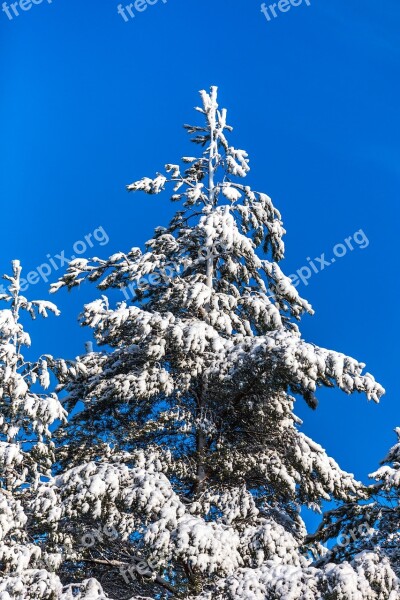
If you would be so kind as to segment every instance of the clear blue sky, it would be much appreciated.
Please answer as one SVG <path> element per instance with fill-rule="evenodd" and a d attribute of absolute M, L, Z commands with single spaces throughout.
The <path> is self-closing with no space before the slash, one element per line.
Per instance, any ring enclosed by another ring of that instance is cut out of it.
<path fill-rule="evenodd" d="M 88 254 L 103 256 L 144 243 L 156 225 L 166 223 L 173 210 L 165 195 L 152 198 L 128 195 L 123 187 L 140 176 L 152 175 L 167 162 L 175 162 L 189 150 L 182 124 L 198 119 L 191 108 L 198 103 L 197 90 L 215 84 L 220 87 L 220 100 L 229 110 L 231 124 L 235 126 L 233 142 L 249 151 L 252 169 L 249 181 L 255 189 L 269 193 L 282 213 L 287 231 L 284 270 L 289 274 L 307 264 L 307 257 L 331 256 L 333 247 L 362 228 L 370 243 L 367 248 L 358 247 L 298 288 L 316 308 L 316 316 L 304 320 L 302 329 L 305 339 L 363 360 L 388 391 L 380 406 L 370 404 L 361 396 L 348 397 L 336 390 L 320 393 L 320 408 L 314 413 L 300 404 L 296 410 L 304 419 L 304 431 L 324 446 L 345 468 L 365 480 L 395 439 L 391 430 L 400 425 L 397 372 L 400 329 L 396 311 L 399 296 L 398 249 L 400 160 L 399 137 L 400 5 L 397 0 L 311 0 L 269 21 L 261 13 L 259 0 L 161 0 L 126 23 L 118 13 L 116 0 L 46 0 L 10 20 L 0 12 L 0 195 L 1 209 L 0 272 L 7 271 L 10 259 L 20 258 L 27 273 L 62 251 L 69 257 L 75 242 L 102 226 L 111 240 L 103 248 L 98 243 Z M 99 296 L 95 288 L 87 287 L 70 295 L 61 292 L 56 298 L 64 316 L 33 325 L 34 351 L 71 356 L 80 353 L 88 334 L 77 327 L 76 318 L 84 302 Z M 48 297 L 46 284 L 37 282 L 27 293 L 31 298 Z"/>

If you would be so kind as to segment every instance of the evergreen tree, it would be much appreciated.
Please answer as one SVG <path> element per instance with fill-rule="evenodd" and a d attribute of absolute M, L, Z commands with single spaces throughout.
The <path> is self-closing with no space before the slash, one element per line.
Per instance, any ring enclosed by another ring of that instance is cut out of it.
<path fill-rule="evenodd" d="M 389 564 L 392 570 L 400 577 L 400 427 L 395 430 L 398 437 L 398 443 L 392 447 L 377 471 L 371 474 L 370 478 L 377 481 L 367 489 L 369 501 L 362 503 L 348 503 L 326 513 L 316 534 L 309 537 L 310 541 L 316 540 L 323 542 L 336 538 L 336 543 L 331 549 L 317 564 L 322 565 L 329 561 L 339 563 L 345 560 L 352 560 L 355 555 L 362 553 L 374 553 L 378 558 L 381 564 Z"/>
<path fill-rule="evenodd" d="M 92 327 L 99 350 L 73 360 L 54 363 L 63 390 L 68 392 L 66 407 L 76 414 L 59 436 L 59 475 L 39 490 L 36 513 L 53 526 L 47 541 L 53 552 L 62 546 L 60 576 L 64 584 L 92 577 L 101 580 L 109 597 L 122 599 L 145 593 L 148 597 L 216 598 L 383 599 L 385 592 L 364 574 L 362 558 L 339 566 L 332 564 L 319 569 L 312 566 L 305 543 L 306 531 L 300 513 L 302 505 L 319 510 L 323 500 L 337 499 L 348 504 L 366 496 L 362 485 L 337 465 L 322 448 L 299 430 L 301 423 L 293 411 L 296 394 L 314 409 L 317 405 L 316 393 L 319 386 L 337 387 L 347 393 L 362 392 L 377 402 L 385 390 L 368 374 L 362 374 L 365 365 L 340 353 L 318 347 L 301 339 L 297 321 L 312 310 L 278 266 L 284 254 L 282 218 L 269 197 L 242 183 L 249 170 L 248 155 L 228 144 L 227 111 L 218 109 L 216 88 L 201 92 L 203 125 L 185 127 L 202 151 L 199 157 L 183 157 L 183 166 L 168 163 L 165 173 L 129 184 L 128 191 L 156 195 L 172 184 L 172 200 L 182 205 L 168 227 L 158 227 L 142 253 L 138 248 L 111 256 L 108 260 L 74 260 L 54 289 L 75 287 L 85 280 L 98 281 L 100 290 L 130 289 L 133 303 L 122 302 L 112 309 L 106 296 L 85 306 L 81 324 Z M 390 591 L 397 586 L 394 573 Z"/>
<path fill-rule="evenodd" d="M 52 357 L 44 356 L 35 362 L 26 361 L 22 353 L 23 347 L 30 346 L 30 338 L 23 328 L 21 317 L 25 310 L 33 319 L 38 314 L 47 317 L 48 310 L 58 315 L 58 309 L 51 302 L 37 301 L 30 302 L 20 294 L 20 280 L 21 268 L 18 261 L 14 261 L 12 275 L 3 277 L 8 283 L 8 290 L 0 295 L 0 300 L 7 304 L 8 308 L 0 310 L 0 573 L 0 599 L 51 598 L 55 588 L 61 590 L 61 585 L 54 572 L 56 557 L 49 553 L 41 552 L 40 547 L 36 542 L 38 533 L 32 508 L 32 502 L 42 481 L 50 477 L 54 456 L 50 427 L 54 422 L 65 420 L 65 412 L 55 394 L 40 393 L 49 387 L 50 381 L 48 362 Z"/>
<path fill-rule="evenodd" d="M 49 301 L 28 301 L 21 293 L 21 267 L 18 261 L 13 261 L 12 276 L 4 275 L 9 287 L 0 296 L 0 300 L 9 306 L 0 311 L 0 600 L 104 600 L 98 581 L 86 580 L 73 587 L 63 585 L 56 573 L 63 558 L 59 547 L 54 552 L 48 542 L 52 519 L 42 520 L 36 509 L 38 500 L 42 510 L 45 505 L 50 515 L 57 515 L 60 507 L 41 493 L 42 485 L 50 485 L 53 480 L 54 444 L 51 440 L 54 425 L 66 422 L 66 414 L 56 394 L 46 392 L 50 385 L 49 365 L 55 362 L 52 356 L 44 355 L 34 362 L 27 361 L 22 354 L 23 349 L 30 346 L 30 335 L 24 330 L 22 322 L 25 312 L 34 319 L 38 315 L 46 318 L 49 312 L 59 315 L 57 307 Z"/>

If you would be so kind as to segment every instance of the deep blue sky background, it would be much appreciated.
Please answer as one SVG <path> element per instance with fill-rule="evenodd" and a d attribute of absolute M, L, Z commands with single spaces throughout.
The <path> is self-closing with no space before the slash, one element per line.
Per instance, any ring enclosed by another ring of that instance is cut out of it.
<path fill-rule="evenodd" d="M 255 189 L 269 193 L 283 215 L 287 231 L 284 270 L 289 274 L 306 263 L 306 257 L 317 257 L 362 228 L 370 241 L 368 248 L 354 250 L 299 289 L 316 308 L 316 316 L 304 320 L 302 330 L 306 340 L 359 357 L 388 390 L 379 407 L 360 396 L 348 397 L 337 391 L 320 392 L 320 408 L 314 413 L 300 404 L 296 410 L 304 419 L 304 431 L 325 447 L 343 467 L 365 480 L 395 440 L 391 430 L 400 424 L 398 401 L 398 353 L 400 330 L 397 312 L 399 294 L 398 251 L 400 159 L 399 138 L 400 5 L 397 0 L 314 0 L 268 22 L 261 13 L 259 0 L 168 0 L 167 5 L 160 2 L 126 24 L 118 14 L 116 0 L 55 0 L 34 7 L 11 21 L 0 12 L 0 199 L 1 207 L 0 272 L 5 272 L 12 258 L 21 258 L 26 273 L 63 249 L 68 257 L 75 242 L 102 225 L 110 238 L 110 243 L 89 253 L 102 256 L 143 244 L 157 224 L 165 224 L 175 208 L 169 205 L 167 195 L 152 198 L 127 195 L 123 186 L 189 153 L 183 122 L 198 122 L 192 107 L 198 103 L 198 90 L 216 83 L 220 88 L 220 104 L 227 106 L 234 131 L 232 142 L 250 152 L 252 171 L 248 181 Z M 33 325 L 34 351 L 72 357 L 81 352 L 88 333 L 79 329 L 75 320 L 84 302 L 99 296 L 95 288 L 87 287 L 70 295 L 61 293 L 55 298 L 64 316 Z M 27 294 L 32 298 L 48 298 L 47 286 L 37 283 Z"/>

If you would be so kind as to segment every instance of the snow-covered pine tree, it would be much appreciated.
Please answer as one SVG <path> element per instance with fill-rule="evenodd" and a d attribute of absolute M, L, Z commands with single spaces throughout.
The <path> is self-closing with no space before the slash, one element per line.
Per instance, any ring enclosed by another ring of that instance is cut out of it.
<path fill-rule="evenodd" d="M 59 440 L 61 470 L 57 480 L 41 490 L 44 498 L 52 496 L 63 512 L 56 517 L 38 495 L 37 514 L 53 523 L 53 544 L 64 544 L 66 558 L 59 573 L 64 582 L 91 576 L 102 580 L 110 598 L 128 598 L 139 592 L 155 598 L 166 597 L 243 599 L 280 598 L 337 600 L 384 599 L 364 577 L 361 565 L 314 569 L 301 549 L 307 532 L 299 512 L 304 505 L 318 510 L 322 500 L 337 499 L 347 503 L 364 495 L 363 488 L 314 442 L 299 431 L 300 420 L 293 414 L 294 396 L 301 396 L 314 409 L 318 386 L 337 386 L 346 393 L 361 392 L 377 402 L 384 390 L 356 359 L 302 341 L 296 322 L 304 312 L 313 312 L 278 266 L 284 252 L 282 219 L 269 197 L 242 183 L 250 168 L 247 153 L 228 144 L 227 110 L 218 108 L 216 87 L 201 92 L 203 125 L 185 127 L 202 151 L 199 157 L 183 157 L 183 166 L 166 164 L 166 174 L 140 180 L 128 186 L 128 191 L 157 195 L 170 185 L 174 188 L 172 200 L 182 205 L 168 227 L 158 227 L 143 253 L 137 248 L 111 256 L 108 260 L 74 260 L 52 291 L 65 286 L 71 289 L 86 279 L 99 282 L 99 289 L 126 288 L 134 290 L 132 305 L 122 302 L 112 309 L 106 296 L 85 306 L 82 324 L 93 328 L 97 344 L 105 349 L 57 364 L 62 387 L 68 391 L 67 409 L 80 408 Z M 132 564 L 141 559 L 153 565 L 142 578 Z M 96 542 L 89 547 L 81 542 L 96 531 Z"/>
<path fill-rule="evenodd" d="M 325 513 L 323 520 L 316 534 L 309 537 L 310 541 L 326 542 L 335 538 L 336 543 L 317 564 L 323 565 L 329 562 L 341 563 L 346 560 L 352 560 L 358 553 L 373 553 L 374 559 L 381 564 L 388 564 L 393 571 L 400 577 L 400 428 L 395 429 L 399 441 L 390 450 L 378 470 L 369 476 L 376 481 L 368 489 L 369 502 L 359 503 L 352 502 Z"/>
<path fill-rule="evenodd" d="M 62 554 L 59 547 L 53 552 L 48 542 L 52 519 L 42 519 L 35 508 L 39 500 L 41 508 L 46 506 L 51 515 L 58 515 L 61 510 L 56 497 L 46 499 L 41 490 L 44 482 L 53 482 L 54 444 L 52 440 L 52 430 L 56 425 L 66 421 L 66 412 L 55 393 L 46 392 L 50 384 L 49 365 L 55 361 L 51 355 L 44 355 L 34 362 L 26 360 L 22 354 L 23 349 L 30 346 L 30 336 L 23 328 L 24 312 L 34 319 L 38 316 L 47 317 L 49 312 L 59 315 L 57 307 L 49 301 L 28 301 L 21 293 L 21 267 L 18 261 L 12 261 L 12 276 L 2 276 L 7 284 L 1 287 L 0 301 L 9 306 L 0 310 L 0 600 L 94 600 L 104 600 L 100 585 L 94 580 L 83 580 L 76 586 L 64 586 L 56 573 L 62 559 Z"/>
<path fill-rule="evenodd" d="M 53 589 L 61 589 L 61 585 L 54 573 L 54 557 L 46 552 L 42 553 L 37 539 L 43 534 L 32 510 L 32 501 L 41 482 L 50 477 L 54 455 L 50 427 L 54 422 L 65 420 L 65 412 L 55 394 L 40 393 L 40 387 L 45 391 L 49 386 L 50 380 L 47 361 L 52 357 L 43 356 L 36 362 L 26 361 L 22 355 L 23 347 L 30 346 L 30 336 L 24 331 L 20 316 L 25 310 L 33 319 L 38 314 L 46 318 L 49 310 L 58 315 L 58 310 L 53 303 L 42 301 L 29 301 L 20 294 L 20 280 L 21 268 L 18 261 L 14 261 L 12 275 L 3 277 L 7 282 L 7 288 L 0 296 L 0 300 L 9 306 L 0 310 L 0 596 L 2 600 L 14 599 L 50 598 Z"/>

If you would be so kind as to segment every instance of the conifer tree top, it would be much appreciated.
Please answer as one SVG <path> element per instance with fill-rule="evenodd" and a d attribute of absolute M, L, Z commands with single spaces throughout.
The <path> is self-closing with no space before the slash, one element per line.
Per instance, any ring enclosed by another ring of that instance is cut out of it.
<path fill-rule="evenodd" d="M 165 172 L 130 183 L 127 190 L 155 195 L 172 186 L 172 200 L 181 206 L 167 227 L 158 227 L 145 248 L 116 253 L 108 259 L 75 260 L 52 290 L 79 285 L 83 280 L 98 281 L 100 290 L 125 287 L 132 291 L 132 302 L 120 302 L 114 308 L 106 295 L 85 306 L 81 323 L 93 328 L 98 347 L 74 361 L 55 362 L 61 389 L 67 392 L 66 406 L 75 412 L 59 438 L 59 475 L 42 488 L 35 506 L 36 514 L 53 529 L 46 543 L 56 554 L 60 544 L 86 576 L 102 577 L 105 560 L 114 565 L 126 565 L 131 556 L 141 556 L 158 565 L 157 578 L 138 587 L 142 593 L 154 584 L 154 593 L 196 598 L 248 600 L 248 589 L 255 590 L 254 598 L 272 597 L 325 598 L 331 586 L 344 591 L 337 600 L 347 600 L 346 591 L 360 587 L 368 600 L 378 600 L 371 592 L 379 578 L 394 575 L 384 567 L 369 585 L 367 576 L 376 565 L 376 555 L 366 556 L 342 568 L 313 569 L 305 544 L 306 530 L 300 514 L 303 505 L 319 511 L 324 500 L 336 499 L 350 503 L 366 497 L 365 488 L 330 458 L 322 447 L 299 430 L 301 422 L 293 412 L 296 394 L 316 409 L 318 387 L 337 387 L 347 393 L 362 392 L 377 402 L 384 391 L 371 375 L 363 372 L 365 365 L 343 354 L 304 342 L 297 324 L 304 312 L 313 312 L 278 266 L 284 254 L 282 217 L 266 194 L 254 191 L 242 182 L 250 170 L 247 153 L 228 144 L 227 110 L 217 108 L 217 88 L 201 92 L 201 126 L 185 126 L 200 151 L 200 157 L 183 157 L 183 166 L 167 163 Z M 98 526 L 114 528 L 117 538 L 83 549 L 79 539 Z M 277 594 L 281 573 L 285 573 L 285 592 Z M 71 563 L 63 563 L 63 579 L 70 575 Z M 130 583 L 120 579 L 118 584 L 128 592 Z M 382 584 L 383 594 L 398 583 Z M 109 589 L 112 595 L 115 585 L 113 572 Z M 54 513 L 49 497 L 59 509 Z M 140 285 L 145 276 L 150 285 Z M 311 579 L 313 594 L 307 593 Z"/>

